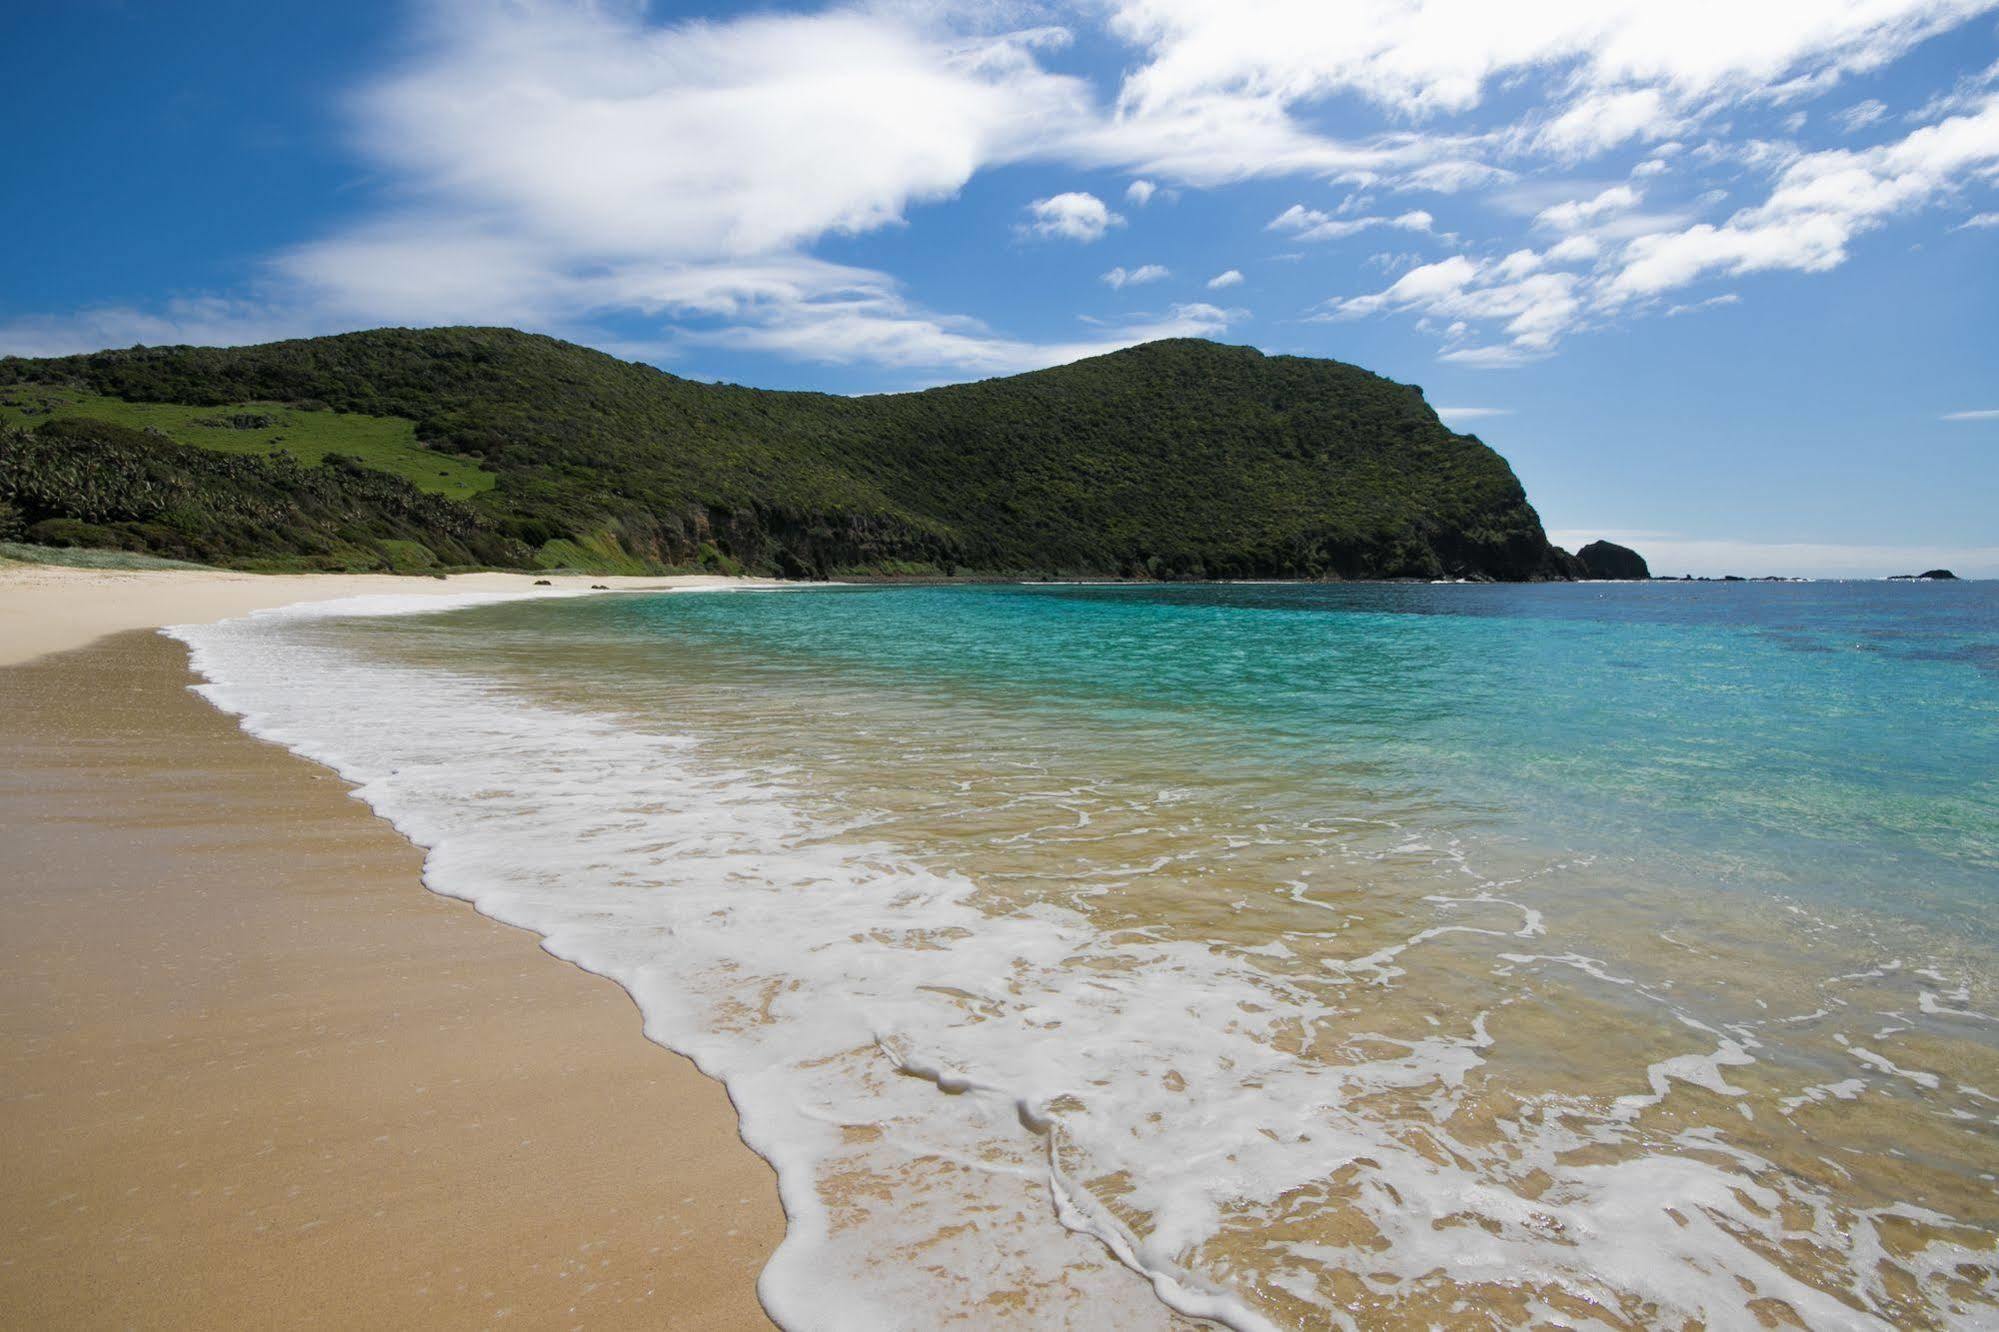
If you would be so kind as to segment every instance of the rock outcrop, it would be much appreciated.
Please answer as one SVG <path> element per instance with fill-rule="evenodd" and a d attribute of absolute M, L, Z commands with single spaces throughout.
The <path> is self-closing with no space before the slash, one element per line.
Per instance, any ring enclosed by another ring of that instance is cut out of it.
<path fill-rule="evenodd" d="M 1583 569 L 1582 577 L 1591 580 L 1648 580 L 1650 576 L 1648 564 L 1641 555 L 1627 547 L 1599 539 L 1580 548 L 1576 556 Z"/>

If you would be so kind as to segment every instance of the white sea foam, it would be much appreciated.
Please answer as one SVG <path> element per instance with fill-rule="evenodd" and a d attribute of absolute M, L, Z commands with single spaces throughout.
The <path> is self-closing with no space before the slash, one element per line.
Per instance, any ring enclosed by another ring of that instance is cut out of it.
<path fill-rule="evenodd" d="M 1546 1114 L 1497 1147 L 1452 1142 L 1444 1121 L 1494 1044 L 1484 1015 L 1416 1041 L 1343 1031 L 1356 1056 L 1344 1064 L 1303 1057 L 1284 1038 L 1341 1024 L 1338 983 L 1322 993 L 1264 970 L 1282 959 L 1124 931 L 1110 938 L 1078 911 L 1043 903 L 998 915 L 976 903 L 977 885 L 806 814 L 780 773 L 738 767 L 686 737 L 528 700 L 499 680 L 369 659 L 323 620 L 433 610 L 495 598 L 369 598 L 169 631 L 190 644 L 205 695 L 256 733 L 334 768 L 411 840 L 428 850 L 426 884 L 543 936 L 548 951 L 623 984 L 644 1012 L 647 1033 L 727 1083 L 747 1141 L 777 1167 L 789 1229 L 759 1288 L 767 1308 L 788 1328 L 927 1327 L 954 1317 L 1040 1326 L 1154 1326 L 1169 1307 L 1245 1329 L 1271 1325 L 1201 1253 L 1222 1230 L 1281 1215 L 1300 1190 L 1360 1169 L 1359 1205 L 1386 1245 L 1365 1255 L 1306 1241 L 1272 1240 L 1259 1260 L 1261 1285 L 1320 1308 L 1316 1321 L 1352 1325 L 1318 1277 L 1346 1265 L 1366 1284 L 1505 1281 L 1615 1309 L 1624 1298 L 1716 1326 L 1748 1325 L 1751 1294 L 1785 1300 L 1814 1328 L 1885 1326 L 1764 1257 L 1779 1239 L 1815 1238 L 1835 1251 L 1866 1229 L 1812 1196 L 1779 1196 L 1758 1160 L 1694 1130 L 1670 1150 L 1574 1165 L 1575 1150 L 1617 1134 L 1636 1103 L 1604 1116 Z M 1733 1096 L 1722 1070 L 1751 1062 L 1753 1044 L 1681 1017 L 1714 1038 L 1714 1050 L 1639 1070 L 1655 1105 L 1682 1083 Z M 1477 901 L 1521 910 L 1519 928 L 1436 927 L 1343 966 L 1345 980 L 1388 983 L 1412 951 L 1447 935 L 1538 936 L 1541 914 L 1486 890 Z M 1398 1092 L 1432 1097 L 1432 1143 L 1389 1132 L 1366 1105 Z M 1551 963 L 1624 986 L 1590 958 L 1507 954 L 1510 965 Z M 1877 1308 L 1879 1273 L 1858 1255 L 1847 1295 Z M 1508 1183 L 1537 1171 L 1551 1182 L 1531 1198 Z"/>

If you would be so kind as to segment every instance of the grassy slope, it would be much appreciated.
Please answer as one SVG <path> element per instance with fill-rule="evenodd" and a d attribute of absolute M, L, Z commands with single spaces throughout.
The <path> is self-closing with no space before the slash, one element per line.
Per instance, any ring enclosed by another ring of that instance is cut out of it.
<path fill-rule="evenodd" d="M 533 560 L 598 566 L 732 564 L 791 573 L 889 569 L 1246 576 L 1544 576 L 1565 572 L 1509 467 L 1474 438 L 1449 432 L 1413 389 L 1337 362 L 1275 356 L 1188 339 L 1156 343 L 1046 371 L 916 393 L 856 399 L 696 383 L 556 340 L 495 329 L 384 330 L 240 349 L 136 349 L 49 361 L 0 361 L 0 383 L 55 383 L 133 402 L 169 403 L 206 413 L 252 402 L 314 403 L 370 417 L 409 419 L 428 459 L 448 454 L 496 478 L 470 505 L 492 532 L 537 552 Z"/>
<path fill-rule="evenodd" d="M 246 401 L 207 407 L 126 401 L 77 387 L 25 384 L 0 392 L 0 425 L 32 427 L 50 419 L 91 418 L 137 429 L 153 429 L 180 443 L 230 453 L 261 455 L 289 452 L 308 465 L 318 464 L 329 452 L 352 456 L 370 467 L 403 477 L 420 489 L 464 500 L 492 487 L 496 476 L 463 459 L 430 451 L 418 443 L 413 420 Z M 272 419 L 273 425 L 245 429 L 214 424 L 236 416 Z"/>

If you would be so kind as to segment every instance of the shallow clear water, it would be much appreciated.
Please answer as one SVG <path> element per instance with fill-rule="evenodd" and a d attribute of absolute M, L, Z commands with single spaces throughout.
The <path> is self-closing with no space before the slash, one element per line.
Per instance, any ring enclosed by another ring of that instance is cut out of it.
<path fill-rule="evenodd" d="M 628 985 L 656 1034 L 729 1081 L 751 1142 L 778 1164 L 792 1229 L 762 1288 L 775 1314 L 795 1326 L 916 1326 L 948 1321 L 1151 1326 L 1179 1310 L 1247 1326 L 1400 1325 L 1982 1325 L 1999 1315 L 1999 994 L 1999 585 L 949 587 L 514 600 L 432 615 L 265 617 L 187 633 L 217 698 L 256 729 L 338 767 L 431 853 L 431 884 L 548 935 L 551 948 Z"/>

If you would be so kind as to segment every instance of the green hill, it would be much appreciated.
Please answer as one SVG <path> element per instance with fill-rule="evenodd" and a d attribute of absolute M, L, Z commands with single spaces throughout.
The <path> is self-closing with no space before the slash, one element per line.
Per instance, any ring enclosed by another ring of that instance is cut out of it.
<path fill-rule="evenodd" d="M 1190 339 L 1157 342 L 1039 372 L 912 393 L 853 398 L 698 383 L 552 339 L 506 329 L 379 330 L 242 348 L 136 348 L 57 359 L 0 361 L 0 537 L 102 545 L 253 567 L 419 567 L 472 564 L 638 571 L 702 566 L 819 576 L 857 573 L 1143 575 L 1174 577 L 1566 577 L 1577 566 L 1551 545 L 1508 464 L 1476 439 L 1445 429 L 1417 390 L 1335 361 L 1277 356 Z"/>

